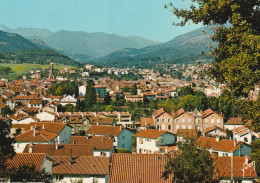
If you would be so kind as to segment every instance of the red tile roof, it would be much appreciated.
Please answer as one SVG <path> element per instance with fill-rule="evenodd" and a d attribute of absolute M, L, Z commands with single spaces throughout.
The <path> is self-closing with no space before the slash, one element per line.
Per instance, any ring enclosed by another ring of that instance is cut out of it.
<path fill-rule="evenodd" d="M 156 119 L 158 117 L 165 112 L 163 108 L 161 108 L 158 110 L 153 114 Z"/>
<path fill-rule="evenodd" d="M 214 138 L 208 137 L 199 137 L 196 142 L 201 148 L 207 148 L 205 149 L 213 148 L 211 149 L 219 151 L 228 152 L 235 151 L 239 146 L 238 142 L 235 147 L 234 142 L 233 140 L 229 140 L 223 139 L 218 141 Z"/>
<path fill-rule="evenodd" d="M 166 180 L 162 178 L 162 174 L 164 171 L 167 160 L 166 155 L 158 154 L 127 154 L 113 153 L 112 157 L 110 173 L 109 180 L 110 183 L 140 183 L 138 182 L 147 183 L 171 183 L 172 176 L 171 176 Z"/>
<path fill-rule="evenodd" d="M 18 135 L 15 137 L 15 141 L 20 142 L 49 142 L 53 140 L 53 139 L 59 135 L 58 133 L 51 132 L 43 130 L 34 130 L 36 131 L 34 132 L 33 128 L 32 130 L 30 130 Z M 35 133 L 35 136 L 34 134 Z"/>
<path fill-rule="evenodd" d="M 69 164 L 70 157 L 68 156 L 53 156 L 56 160 L 56 161 L 53 165 L 53 174 L 57 174 L 84 175 L 108 175 L 109 173 L 109 159 L 111 158 L 105 157 L 89 156 L 85 156 L 73 157 L 72 160 L 71 164 Z"/>
<path fill-rule="evenodd" d="M 86 133 L 88 134 L 103 135 L 110 135 L 117 136 L 123 131 L 123 127 L 121 130 L 120 127 L 116 126 L 105 126 L 99 125 L 95 125 L 91 127 Z"/>
<path fill-rule="evenodd" d="M 7 164 L 8 164 L 10 168 L 17 168 L 22 165 L 35 166 L 35 170 L 39 172 L 40 171 L 45 159 L 48 156 L 44 153 L 16 153 L 16 155 L 11 159 L 7 160 Z"/>
<path fill-rule="evenodd" d="M 141 126 L 144 127 L 147 125 L 154 126 L 154 118 L 141 118 Z"/>
<path fill-rule="evenodd" d="M 215 160 L 215 166 L 217 170 L 217 176 L 224 178 L 227 177 L 231 177 L 231 157 L 217 157 Z M 233 174 L 234 178 L 243 178 L 243 165 L 245 162 L 246 157 L 233 157 L 233 165 L 234 169 L 233 170 Z M 257 177 L 256 172 L 252 164 L 251 159 L 252 158 L 248 157 L 249 164 L 245 165 L 244 171 L 245 169 L 244 177 L 247 178 L 255 178 Z"/>
<path fill-rule="evenodd" d="M 177 132 L 177 136 L 180 136 L 184 138 L 184 139 L 188 139 L 192 138 L 193 139 L 197 139 L 198 137 L 198 130 L 196 129 L 178 129 Z"/>
<path fill-rule="evenodd" d="M 182 108 L 180 109 L 176 112 L 174 116 L 175 118 L 179 116 L 184 113 L 185 113 L 184 109 Z"/>
<path fill-rule="evenodd" d="M 156 139 L 165 133 L 167 133 L 167 131 L 161 131 L 154 129 L 150 129 L 146 130 L 143 130 L 137 133 L 135 136 L 140 137 L 147 138 Z"/>
<path fill-rule="evenodd" d="M 244 125 L 243 121 L 241 117 L 237 117 L 239 118 L 231 118 L 224 124 L 227 125 Z"/>
<path fill-rule="evenodd" d="M 205 133 L 206 133 L 210 132 L 214 130 L 218 130 L 222 132 L 226 133 L 224 129 L 217 126 L 213 126 L 211 127 L 210 127 L 206 129 L 205 128 Z"/>
<path fill-rule="evenodd" d="M 29 124 L 28 125 L 26 129 L 25 127 L 25 131 L 30 130 L 32 126 L 37 130 L 43 130 L 43 127 L 45 131 L 48 131 L 56 133 L 60 133 L 67 124 L 65 123 L 59 123 L 43 122 L 33 122 Z"/>
<path fill-rule="evenodd" d="M 69 155 L 76 156 L 92 156 L 94 147 L 93 145 L 83 144 L 60 144 L 58 145 L 58 149 L 56 150 L 55 144 L 36 144 L 32 145 L 32 152 L 35 153 L 46 153 L 51 156 L 71 156 Z M 31 146 L 31 144 L 27 144 L 23 152 L 25 153 L 29 153 L 29 146 Z"/>
<path fill-rule="evenodd" d="M 81 141 L 81 144 L 86 144 L 94 146 L 94 149 L 101 150 L 111 150 L 113 146 L 113 141 L 114 139 L 107 136 L 92 136 L 88 137 L 84 136 L 85 137 L 84 139 L 80 136 L 72 136 L 70 142 L 70 144 L 80 144 Z"/>

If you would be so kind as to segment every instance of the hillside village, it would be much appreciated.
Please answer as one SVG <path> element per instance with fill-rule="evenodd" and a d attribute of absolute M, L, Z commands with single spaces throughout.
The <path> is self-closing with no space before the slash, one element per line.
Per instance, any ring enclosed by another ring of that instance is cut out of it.
<path fill-rule="evenodd" d="M 167 179 L 161 178 L 168 155 L 172 156 L 179 151 L 179 145 L 190 140 L 196 144 L 197 149 L 209 151 L 213 158 L 217 173 L 215 179 L 221 183 L 233 181 L 239 182 L 252 182 L 257 178 L 256 165 L 251 159 L 252 148 L 251 143 L 259 139 L 260 134 L 253 130 L 251 120 L 245 119 L 238 114 L 227 115 L 214 109 L 202 102 L 192 107 L 192 102 L 188 100 L 186 104 L 181 104 L 189 97 L 202 96 L 206 99 L 219 98 L 225 91 L 226 87 L 209 79 L 205 74 L 209 65 L 207 64 L 181 65 L 175 64 L 162 67 L 162 71 L 154 69 L 116 68 L 103 68 L 88 64 L 83 68 L 54 70 L 52 61 L 47 73 L 40 70 L 32 70 L 20 79 L 11 81 L 1 77 L 0 86 L 0 120 L 11 128 L 9 136 L 15 139 L 13 146 L 17 155 L 7 161 L 10 167 L 29 163 L 36 166 L 37 171 L 44 170 L 53 175 L 53 182 L 96 182 L 101 183 L 112 182 L 171 182 L 171 176 Z M 93 88 L 97 107 L 87 108 L 82 107 L 90 91 L 88 86 L 90 80 L 93 81 Z M 257 100 L 259 93 L 259 88 L 257 84 L 248 97 L 249 100 Z M 67 83 L 76 83 L 76 88 L 64 88 L 58 91 L 58 87 L 63 87 Z M 181 72 L 179 78 L 174 77 L 166 72 Z M 174 107 L 166 102 L 178 100 Z M 128 75 L 139 79 L 124 79 Z M 184 88 L 195 94 L 185 93 Z M 79 77 L 74 78 L 76 72 Z M 57 95 L 59 91 L 61 95 Z"/>

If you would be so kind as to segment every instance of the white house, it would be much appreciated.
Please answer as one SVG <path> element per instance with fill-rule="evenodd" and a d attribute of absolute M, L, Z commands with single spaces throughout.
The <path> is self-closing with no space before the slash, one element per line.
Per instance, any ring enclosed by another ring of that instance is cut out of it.
<path fill-rule="evenodd" d="M 233 136 L 233 138 L 237 141 L 246 142 L 244 143 L 251 144 L 251 142 L 258 139 L 259 135 L 257 133 L 253 132 L 249 129 L 244 126 L 242 126 L 236 129 L 232 130 Z"/>
<path fill-rule="evenodd" d="M 54 113 L 46 112 L 41 112 L 35 115 L 35 117 L 41 121 L 54 121 L 56 117 Z"/>
<path fill-rule="evenodd" d="M 242 126 L 244 126 L 244 123 L 241 117 L 237 117 L 239 118 L 231 118 L 225 123 L 224 124 L 224 128 L 227 129 L 231 131 Z"/>
<path fill-rule="evenodd" d="M 68 144 L 70 140 L 71 136 L 71 126 L 66 124 L 67 123 L 54 123 L 32 122 L 25 128 L 25 132 L 16 136 L 15 139 L 16 143 L 14 144 L 14 148 L 17 153 L 19 153 L 23 152 L 27 144 L 32 144 L 30 143 L 39 144 L 55 144 L 53 143 L 62 144 Z"/>
<path fill-rule="evenodd" d="M 109 166 L 110 158 L 108 157 L 85 156 L 72 157 L 68 156 L 53 156 L 56 161 L 55 163 L 54 161 L 53 172 L 54 178 L 53 182 L 58 183 L 69 183 L 73 182 L 92 183 L 106 183 L 108 182 L 109 170 Z"/>
<path fill-rule="evenodd" d="M 76 106 L 77 100 L 76 98 L 70 95 L 68 95 L 60 99 L 60 103 L 63 107 L 64 106 L 68 104 L 72 104 L 72 105 Z"/>
<path fill-rule="evenodd" d="M 37 119 L 31 116 L 26 115 L 22 114 L 19 114 L 15 115 L 9 116 L 9 120 L 10 119 L 13 121 L 10 123 L 15 124 L 30 124 L 32 122 L 36 122 L 37 120 Z"/>
<path fill-rule="evenodd" d="M 79 96 L 85 96 L 86 92 L 86 85 L 83 85 L 79 86 Z"/>
<path fill-rule="evenodd" d="M 159 153 L 160 151 L 160 146 L 162 146 L 173 145 L 175 142 L 175 135 L 169 132 L 165 131 L 161 131 L 154 129 L 150 129 L 146 130 L 143 130 L 136 134 L 135 136 L 137 137 L 136 142 L 136 151 L 137 153 L 148 154 Z"/>

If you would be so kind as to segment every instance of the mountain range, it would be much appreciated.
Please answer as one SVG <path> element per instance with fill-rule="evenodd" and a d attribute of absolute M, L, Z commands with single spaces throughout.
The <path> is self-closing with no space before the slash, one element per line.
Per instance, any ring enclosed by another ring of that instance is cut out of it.
<path fill-rule="evenodd" d="M 5 26 L 0 26 L 0 30 L 1 29 L 8 32 L 16 33 L 28 39 L 39 39 L 43 40 L 46 44 L 60 52 L 77 60 L 82 62 L 97 58 L 102 57 L 115 51 L 125 48 L 140 48 L 153 45 L 160 43 L 140 37 L 134 36 L 128 36 L 126 37 L 115 34 L 110 34 L 98 32 L 93 33 L 89 33 L 81 31 L 69 31 L 63 30 L 56 32 L 52 32 L 46 29 L 24 28 L 11 29 Z"/>
<path fill-rule="evenodd" d="M 209 27 L 205 27 L 180 35 L 169 41 L 164 43 L 161 43 L 139 37 L 131 36 L 125 37 L 114 34 L 100 33 L 99 32 L 93 33 L 88 33 L 80 31 L 67 31 L 63 30 L 56 32 L 52 32 L 46 29 L 23 28 L 11 29 L 5 26 L 0 26 L 0 29 L 10 32 L 19 34 L 30 40 L 29 40 L 32 44 L 37 45 L 38 48 L 47 50 L 52 49 L 60 53 L 83 63 L 99 62 L 101 65 L 108 66 L 122 67 L 141 66 L 151 66 L 157 63 L 191 63 L 199 59 L 207 61 L 213 58 L 199 54 L 202 50 L 207 51 L 209 50 L 208 46 L 211 45 L 215 46 L 216 45 L 210 38 L 211 31 Z M 207 34 L 202 34 L 203 29 Z"/>

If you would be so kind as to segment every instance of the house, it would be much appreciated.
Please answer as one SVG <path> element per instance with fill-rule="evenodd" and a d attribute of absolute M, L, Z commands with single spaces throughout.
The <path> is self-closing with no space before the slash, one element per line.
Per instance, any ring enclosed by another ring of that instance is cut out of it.
<path fill-rule="evenodd" d="M 210 109 L 208 109 L 204 111 L 202 115 L 203 115 L 202 118 L 203 124 L 201 128 L 202 129 L 202 133 L 204 133 L 206 129 L 212 126 L 217 126 L 223 129 L 224 127 L 223 116 L 217 113 Z"/>
<path fill-rule="evenodd" d="M 233 180 L 235 180 L 235 182 L 248 183 L 253 183 L 257 176 L 255 168 L 255 162 L 250 160 L 252 159 L 251 158 L 247 156 L 243 157 L 233 157 L 233 162 L 231 157 L 218 157 L 214 159 L 216 171 L 217 172 L 215 175 L 217 179 L 218 179 L 220 183 L 231 183 L 231 162 L 232 160 L 233 168 Z"/>
<path fill-rule="evenodd" d="M 94 146 L 90 144 L 60 144 L 54 143 L 56 144 L 27 144 L 23 152 L 24 153 L 45 153 L 53 157 L 54 156 L 93 156 L 94 154 L 93 149 L 94 151 Z"/>
<path fill-rule="evenodd" d="M 68 105 L 66 104 L 71 104 L 75 106 L 76 106 L 77 100 L 76 98 L 70 95 L 68 95 L 66 96 L 61 98 L 60 100 L 60 104 L 63 106 Z"/>
<path fill-rule="evenodd" d="M 79 86 L 79 96 L 83 97 L 84 95 L 85 97 L 86 91 L 86 85 L 83 85 Z"/>
<path fill-rule="evenodd" d="M 171 133 L 174 133 L 174 129 L 173 126 L 174 128 L 173 116 L 165 111 L 162 107 L 161 109 L 160 109 L 153 114 L 154 122 L 155 120 L 156 129 L 158 130 L 162 130 L 167 131 Z"/>
<path fill-rule="evenodd" d="M 102 156 L 111 157 L 114 149 L 113 148 L 113 143 L 114 139 L 108 136 L 72 136 L 70 142 L 70 144 L 83 144 L 92 145 L 94 146 L 93 151 L 94 151 L 93 155 L 96 156 Z"/>
<path fill-rule="evenodd" d="M 167 162 L 167 155 L 163 154 L 142 154 L 114 153 L 112 156 L 110 172 L 109 179 L 109 183 L 131 183 L 129 182 L 138 183 L 140 182 L 145 183 L 171 183 L 172 181 L 173 175 L 170 175 L 168 179 L 165 180 L 162 176 L 163 173 L 165 169 L 165 166 Z"/>
<path fill-rule="evenodd" d="M 35 117 L 41 121 L 48 121 L 53 122 L 55 119 L 56 118 L 55 113 L 49 112 L 41 112 L 35 115 Z"/>
<path fill-rule="evenodd" d="M 128 149 L 126 150 L 131 151 L 131 140 L 132 134 L 130 130 L 129 129 L 116 126 L 108 126 L 100 125 L 97 125 L 93 126 L 85 133 L 89 135 L 100 136 L 110 136 L 114 138 L 114 144 L 113 142 L 114 147 L 118 149 L 121 148 Z"/>
<path fill-rule="evenodd" d="M 38 121 L 38 119 L 32 116 L 29 116 L 25 114 L 15 114 L 13 115 L 12 115 L 8 117 L 11 121 L 12 124 L 31 124 L 29 123 L 34 122 Z"/>
<path fill-rule="evenodd" d="M 71 134 L 71 126 L 68 125 L 64 123 L 59 123 L 33 122 L 29 124 L 28 124 L 26 128 L 24 130 L 25 132 L 16 136 L 15 139 L 16 143 L 14 144 L 14 148 L 16 152 L 23 152 L 26 145 L 31 143 L 38 144 L 55 144 L 53 143 L 62 144 L 68 144 L 70 140 Z"/>
<path fill-rule="evenodd" d="M 8 159 L 7 162 L 8 167 L 6 168 L 17 168 L 20 166 L 26 165 L 31 166 L 35 166 L 35 170 L 36 172 L 40 172 L 44 170 L 48 173 L 52 173 L 52 165 L 55 160 L 54 158 L 45 153 L 16 153 L 14 157 L 12 159 Z"/>
<path fill-rule="evenodd" d="M 54 156 L 52 157 L 56 160 L 53 165 L 53 172 L 54 182 L 61 183 L 81 182 L 86 183 L 90 182 L 93 183 L 104 183 L 108 182 L 109 170 L 109 166 L 110 158 L 106 157 L 88 156 Z"/>
<path fill-rule="evenodd" d="M 198 150 L 199 149 L 205 149 L 212 153 L 216 154 L 218 156 L 232 156 L 233 153 L 233 156 L 243 156 L 250 155 L 251 153 L 251 146 L 243 142 L 241 142 L 237 143 L 237 141 L 222 139 L 223 140 L 219 140 L 219 138 L 206 137 L 202 137 L 202 136 L 198 138 L 196 142 Z"/>
<path fill-rule="evenodd" d="M 105 98 L 106 94 L 107 96 L 106 90 L 106 86 L 96 85 L 94 86 L 96 94 L 98 98 Z"/>
<path fill-rule="evenodd" d="M 183 142 L 187 139 L 192 139 L 196 140 L 198 137 L 198 130 L 196 129 L 178 129 L 177 132 L 177 142 Z"/>
<path fill-rule="evenodd" d="M 225 123 L 224 124 L 224 128 L 227 129 L 231 131 L 244 125 L 244 123 L 241 117 L 236 117 L 238 118 L 231 118 Z"/>
<path fill-rule="evenodd" d="M 215 137 L 219 136 L 217 137 L 223 136 L 221 137 L 226 137 L 226 131 L 223 129 L 217 126 L 214 126 L 210 127 L 206 129 L 205 128 L 204 134 L 205 132 L 205 136 Z"/>
<path fill-rule="evenodd" d="M 233 130 L 232 131 L 233 135 L 233 139 L 237 140 L 235 141 L 240 141 L 244 142 L 248 144 L 251 144 L 251 142 L 258 139 L 259 135 L 257 133 L 253 132 L 248 128 L 244 126 L 242 126 Z"/>
<path fill-rule="evenodd" d="M 144 127 L 148 128 L 153 127 L 155 126 L 154 122 L 154 118 L 143 118 L 145 117 L 141 118 L 140 122 L 141 120 L 141 127 L 146 128 Z"/>
<path fill-rule="evenodd" d="M 134 102 L 143 101 L 143 96 L 139 95 L 125 95 L 125 100 L 127 101 Z"/>
<path fill-rule="evenodd" d="M 186 112 L 182 107 L 181 109 L 177 111 L 174 115 L 174 133 L 175 133 L 180 129 L 194 129 L 195 127 L 194 123 L 195 119 L 194 114 L 192 113 Z"/>
<path fill-rule="evenodd" d="M 160 151 L 160 146 L 162 146 L 173 145 L 175 142 L 175 135 L 171 133 L 166 131 L 162 131 L 154 129 L 150 129 L 146 130 L 143 130 L 139 132 L 135 135 L 137 137 L 136 142 L 136 151 L 137 153 L 148 154 L 159 153 Z"/>

